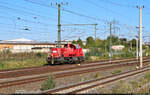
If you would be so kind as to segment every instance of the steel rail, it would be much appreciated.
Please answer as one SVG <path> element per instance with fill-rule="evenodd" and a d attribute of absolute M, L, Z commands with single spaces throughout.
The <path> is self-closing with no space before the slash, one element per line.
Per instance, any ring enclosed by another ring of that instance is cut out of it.
<path fill-rule="evenodd" d="M 119 80 L 125 78 L 135 75 L 145 72 L 150 70 L 150 67 L 145 67 L 143 68 L 138 70 L 134 70 L 121 73 L 117 74 L 118 75 L 113 75 L 102 78 L 96 79 L 97 80 L 92 80 L 77 84 L 66 87 L 64 87 L 56 89 L 45 91 L 42 93 L 51 94 L 62 93 L 60 92 L 65 93 L 65 89 L 66 90 L 70 90 L 68 91 L 66 91 L 66 94 L 75 94 L 81 92 L 86 91 L 93 88 L 100 86 L 104 86 L 106 84 L 114 82 Z M 96 82 L 101 81 L 103 80 L 107 80 L 106 81 L 99 83 Z M 82 88 L 83 85 L 87 85 L 86 86 Z M 74 91 L 74 88 L 78 88 L 77 90 L 75 89 Z M 93 83 L 93 85 L 89 85 L 91 84 Z M 72 88 L 72 91 L 69 91 L 71 90 Z M 108 79 L 111 78 L 110 80 Z M 132 74 L 129 74 L 130 73 Z"/>
<path fill-rule="evenodd" d="M 136 63 L 131 63 L 119 64 L 114 66 L 113 64 L 113 66 L 109 66 L 105 67 L 97 68 L 85 70 L 76 71 L 63 73 L 55 74 L 54 73 L 55 78 L 61 78 L 69 76 L 77 75 L 91 72 L 102 71 L 107 69 L 111 69 L 116 67 L 125 66 L 127 65 L 128 66 L 134 65 L 138 63 L 139 62 L 134 62 Z M 29 83 L 42 81 L 46 80 L 48 76 L 46 75 L 47 76 L 43 76 L 31 78 L 24 79 L 12 81 L 0 83 L 0 88 L 4 88 L 16 85 L 26 84 Z M 146 61 L 144 62 L 148 62 L 150 61 Z"/>

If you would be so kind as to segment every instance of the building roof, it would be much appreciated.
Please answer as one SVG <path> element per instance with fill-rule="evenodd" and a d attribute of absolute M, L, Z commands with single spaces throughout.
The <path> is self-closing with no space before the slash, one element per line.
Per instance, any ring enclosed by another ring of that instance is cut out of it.
<path fill-rule="evenodd" d="M 26 38 L 21 38 L 19 39 L 7 40 L 4 41 L 13 42 L 32 42 L 36 40 L 24 39 Z"/>
<path fill-rule="evenodd" d="M 0 41 L 0 44 L 23 44 L 36 45 L 36 44 L 45 45 L 55 44 L 57 43 L 53 43 L 46 41 L 39 41 L 33 40 L 22 38 L 18 39 L 10 40 L 4 40 Z"/>

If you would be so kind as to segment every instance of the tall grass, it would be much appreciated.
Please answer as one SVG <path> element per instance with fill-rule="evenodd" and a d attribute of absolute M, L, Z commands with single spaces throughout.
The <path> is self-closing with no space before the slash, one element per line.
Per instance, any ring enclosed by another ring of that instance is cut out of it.
<path fill-rule="evenodd" d="M 41 66 L 48 63 L 46 61 L 47 53 L 32 53 L 34 52 L 30 53 L 18 53 L 14 54 L 9 52 L 9 53 L 2 52 L 1 54 L 0 52 L 0 70 L 9 69 L 21 68 L 28 67 L 37 66 Z"/>

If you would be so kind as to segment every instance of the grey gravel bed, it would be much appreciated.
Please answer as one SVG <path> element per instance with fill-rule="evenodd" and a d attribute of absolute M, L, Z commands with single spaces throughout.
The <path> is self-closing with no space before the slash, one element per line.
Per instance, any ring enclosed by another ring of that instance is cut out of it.
<path fill-rule="evenodd" d="M 86 74 L 72 76 L 61 78 L 55 79 L 56 83 L 56 88 L 59 87 L 68 86 L 66 85 L 74 84 L 82 82 L 81 79 L 81 78 L 85 80 L 83 81 L 94 79 L 96 79 L 96 74 L 99 74 L 99 77 L 105 77 L 113 74 L 111 73 L 115 70 L 117 69 L 115 68 L 114 68 L 107 70 L 103 71 L 88 73 L 84 73 Z M 19 85 L 7 88 L 0 89 L 0 93 L 38 93 L 40 92 L 41 84 L 42 83 L 44 82 L 42 81 L 38 82 L 36 82 L 28 84 Z M 121 70 L 121 72 L 123 72 L 135 69 L 135 66 L 126 66 L 128 67 L 123 67 L 117 68 Z"/>

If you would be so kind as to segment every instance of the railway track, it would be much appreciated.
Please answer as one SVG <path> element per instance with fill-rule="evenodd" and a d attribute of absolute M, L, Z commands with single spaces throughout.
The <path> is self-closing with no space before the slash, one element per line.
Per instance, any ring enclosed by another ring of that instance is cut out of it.
<path fill-rule="evenodd" d="M 11 72 L 14 71 L 12 72 L 18 71 L 27 70 L 34 69 L 43 68 L 43 66 L 35 66 L 33 67 L 28 67 L 20 68 L 10 69 L 4 70 L 0 70 L 0 72 Z M 86 64 L 100 62 L 105 62 L 110 60 L 108 59 L 103 59 L 105 60 L 95 61 L 83 62 L 80 64 Z M 131 59 L 135 60 L 135 58 L 121 58 L 119 59 L 112 59 L 112 61 L 116 61 L 125 60 L 129 60 L 127 59 L 131 60 L 129 59 L 133 60 Z M 71 64 L 65 64 L 65 65 L 69 66 L 67 65 L 73 65 Z M 143 57 L 146 58 L 148 57 Z M 48 65 L 48 64 L 47 63 L 47 65 Z"/>
<path fill-rule="evenodd" d="M 98 68 L 92 68 L 81 70 L 74 71 L 70 72 L 70 71 L 67 72 L 54 74 L 55 78 L 61 78 L 69 76 L 77 75 L 91 72 L 102 71 L 108 69 L 110 69 L 123 66 L 129 66 L 137 64 L 139 62 L 135 62 L 136 61 L 132 62 L 129 62 L 116 64 L 112 64 L 109 66 L 98 67 L 96 66 Z M 8 81 L 0 83 L 0 88 L 6 88 L 12 86 L 24 84 L 36 82 L 42 81 L 47 79 L 48 75 L 42 75 L 44 76 L 38 75 L 40 76 L 29 78 L 23 79 L 11 81 Z M 150 60 L 144 60 L 145 63 L 150 61 Z"/>
<path fill-rule="evenodd" d="M 90 66 L 91 67 L 98 66 L 111 65 L 106 63 L 109 63 L 108 61 L 103 61 L 105 62 L 101 62 L 87 63 L 82 64 L 79 66 L 76 65 L 78 64 L 66 65 L 61 65 L 57 66 L 59 65 L 53 66 L 46 66 L 37 68 L 37 67 L 21 69 L 4 71 L 0 71 L 0 79 L 9 78 L 15 78 L 25 76 L 42 74 L 46 73 L 50 73 L 63 71 L 66 70 L 64 71 L 70 70 L 84 68 L 86 68 Z M 115 60 L 111 62 L 111 64 L 117 64 L 121 62 L 134 61 L 137 59 L 125 59 L 123 60 Z M 145 58 L 143 59 L 147 59 L 149 58 Z"/>
<path fill-rule="evenodd" d="M 143 68 L 138 70 L 134 70 L 122 73 L 116 75 L 112 75 L 107 77 L 101 78 L 94 80 L 92 80 L 84 82 L 77 84 L 72 85 L 65 87 L 55 89 L 46 91 L 45 91 L 41 94 L 45 93 L 43 94 L 58 94 L 62 93 L 65 94 L 63 93 L 68 94 L 72 94 L 83 93 L 87 93 L 89 90 L 94 89 L 98 87 L 101 87 L 105 85 L 113 82 L 118 81 L 122 79 L 126 78 L 140 74 L 144 72 L 150 71 L 150 67 L 145 67 Z"/>

